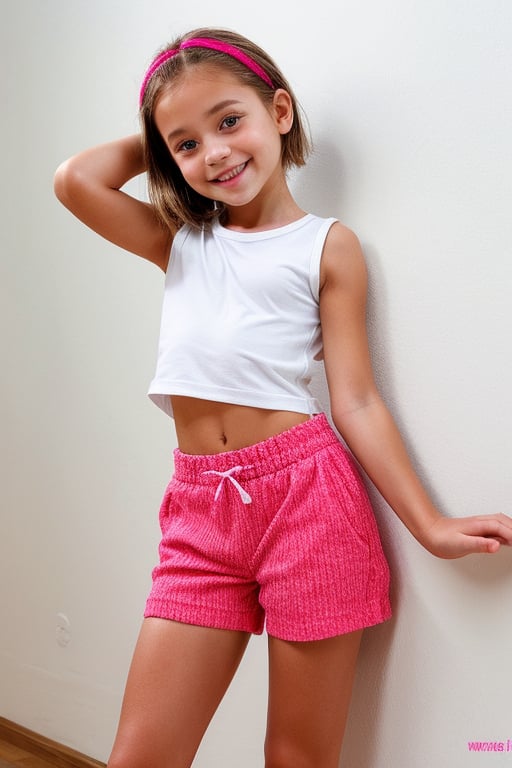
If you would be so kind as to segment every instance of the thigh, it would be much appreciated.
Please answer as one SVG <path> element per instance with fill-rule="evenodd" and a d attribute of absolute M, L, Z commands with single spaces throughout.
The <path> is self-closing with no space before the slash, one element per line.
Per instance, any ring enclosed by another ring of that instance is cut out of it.
<path fill-rule="evenodd" d="M 242 657 L 250 635 L 240 632 L 212 629 L 183 624 L 162 619 L 149 618 L 144 620 L 128 677 L 118 730 L 112 754 L 108 764 L 110 768 L 184 768 L 191 764 L 202 737 L 236 670 Z"/>
<path fill-rule="evenodd" d="M 267 768 L 291 766 L 295 768 L 337 768 L 349 706 L 362 630 L 324 640 L 309 642 L 289 642 L 269 637 L 269 698 L 267 732 L 265 750 Z"/>

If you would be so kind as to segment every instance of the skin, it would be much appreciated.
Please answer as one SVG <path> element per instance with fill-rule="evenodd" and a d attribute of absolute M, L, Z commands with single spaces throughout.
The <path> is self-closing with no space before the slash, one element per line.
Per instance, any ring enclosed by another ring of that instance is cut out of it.
<path fill-rule="evenodd" d="M 473 553 L 493 553 L 512 542 L 512 519 L 502 514 L 455 518 L 442 517 L 416 476 L 400 434 L 377 389 L 371 365 L 366 329 L 367 272 L 359 241 L 351 230 L 336 222 L 328 234 L 321 261 L 320 306 L 326 373 L 334 422 L 370 478 L 411 533 L 430 553 L 450 559 Z M 227 212 L 226 226 L 238 231 L 256 232 L 292 223 L 304 215 L 289 191 L 280 158 L 282 136 L 289 131 L 294 117 L 289 94 L 278 89 L 270 106 L 264 105 L 257 93 L 220 68 L 202 65 L 189 70 L 163 93 L 155 109 L 156 124 L 183 176 L 197 192 L 225 203 Z M 190 766 L 203 734 L 242 657 L 248 638 L 242 633 L 192 627 L 158 619 L 144 620 L 128 679 L 118 732 L 109 768 Z M 300 768 L 337 768 L 361 635 L 357 632 L 313 643 L 290 643 L 269 637 L 269 700 L 265 766 Z M 55 174 L 56 195 L 79 219 L 107 239 L 166 270 L 172 234 L 162 229 L 151 207 L 120 191 L 125 182 L 144 171 L 140 136 L 132 136 L 87 150 L 65 162 Z M 308 418 L 304 414 L 257 409 L 184 397 L 172 397 L 179 448 L 188 453 L 216 453 L 258 442 Z"/>

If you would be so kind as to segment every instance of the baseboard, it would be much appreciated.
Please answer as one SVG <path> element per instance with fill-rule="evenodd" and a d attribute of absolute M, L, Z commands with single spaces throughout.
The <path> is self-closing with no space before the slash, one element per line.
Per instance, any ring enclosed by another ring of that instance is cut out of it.
<path fill-rule="evenodd" d="M 10 721 L 0 716 L 0 738 L 7 742 L 49 762 L 58 768 L 105 768 L 105 764 L 95 760 L 83 754 Z"/>

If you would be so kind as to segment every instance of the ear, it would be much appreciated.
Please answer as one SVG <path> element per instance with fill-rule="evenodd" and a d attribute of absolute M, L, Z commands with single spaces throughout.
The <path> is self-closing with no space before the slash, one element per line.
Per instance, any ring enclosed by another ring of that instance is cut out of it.
<path fill-rule="evenodd" d="M 292 100 L 289 93 L 283 89 L 276 89 L 273 99 L 273 110 L 277 128 L 282 135 L 286 134 L 290 131 L 293 124 L 294 114 Z"/>

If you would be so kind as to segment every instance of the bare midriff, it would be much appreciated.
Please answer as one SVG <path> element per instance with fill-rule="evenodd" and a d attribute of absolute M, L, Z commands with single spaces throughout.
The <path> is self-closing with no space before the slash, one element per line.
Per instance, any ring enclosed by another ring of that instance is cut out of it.
<path fill-rule="evenodd" d="M 178 446 L 183 453 L 192 454 L 214 454 L 239 449 L 265 440 L 309 419 L 310 415 L 291 411 L 271 410 L 211 401 L 182 396 L 171 396 Z"/>

